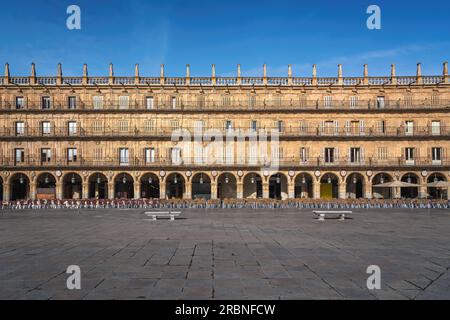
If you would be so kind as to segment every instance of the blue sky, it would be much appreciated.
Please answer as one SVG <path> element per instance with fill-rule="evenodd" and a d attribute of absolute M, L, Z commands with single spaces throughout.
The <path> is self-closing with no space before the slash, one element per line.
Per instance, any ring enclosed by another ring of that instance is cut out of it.
<path fill-rule="evenodd" d="M 0 37 L 0 63 L 9 62 L 12 75 L 29 75 L 31 61 L 36 63 L 38 75 L 55 75 L 57 62 L 63 63 L 64 75 L 81 76 L 83 63 L 88 63 L 90 75 L 107 75 L 109 62 L 114 62 L 116 75 L 133 75 L 135 62 L 140 64 L 141 75 L 152 76 L 159 74 L 159 64 L 165 63 L 167 76 L 183 76 L 187 62 L 191 65 L 191 76 L 210 76 L 211 63 L 215 63 L 217 75 L 233 76 L 239 62 L 242 66 L 242 75 L 254 76 L 262 74 L 262 64 L 267 63 L 269 76 L 284 76 L 287 72 L 287 65 L 292 63 L 295 76 L 310 76 L 312 63 L 318 64 L 318 76 L 336 76 L 338 62 L 343 64 L 344 76 L 358 76 L 362 74 L 362 64 L 369 63 L 369 75 L 389 75 L 390 63 L 396 63 L 398 75 L 415 74 L 416 62 L 423 62 L 423 74 L 442 74 L 442 62 L 449 59 L 450 45 L 450 0 L 413 1 L 399 0 L 381 1 L 347 0 L 343 1 L 319 0 L 310 1 L 262 0 L 249 1 L 243 0 L 190 0 L 186 1 L 166 0 L 24 0 L 20 1 L 2 1 Z M 82 13 L 81 30 L 67 30 L 66 25 L 66 8 L 71 4 L 79 5 Z M 372 3 L 381 7 L 382 30 L 368 30 L 366 9 Z"/>

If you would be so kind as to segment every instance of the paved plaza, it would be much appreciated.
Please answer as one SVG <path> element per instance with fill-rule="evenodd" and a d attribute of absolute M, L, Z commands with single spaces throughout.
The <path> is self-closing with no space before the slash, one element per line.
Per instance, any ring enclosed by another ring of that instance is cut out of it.
<path fill-rule="evenodd" d="M 207 210 L 197 209 L 183 210 L 182 220 L 147 221 L 142 209 L 124 210 L 101 210 L 2 211 L 0 219 L 0 299 L 450 299 L 450 212 L 446 210 L 355 210 L 352 219 L 319 221 L 313 218 L 311 210 L 253 210 L 249 209 Z M 66 285 L 67 275 L 66 270 L 69 265 L 78 265 L 81 269 L 81 290 L 67 290 Z M 370 275 L 365 271 L 370 264 L 381 268 L 381 290 L 368 290 L 365 283 Z"/>

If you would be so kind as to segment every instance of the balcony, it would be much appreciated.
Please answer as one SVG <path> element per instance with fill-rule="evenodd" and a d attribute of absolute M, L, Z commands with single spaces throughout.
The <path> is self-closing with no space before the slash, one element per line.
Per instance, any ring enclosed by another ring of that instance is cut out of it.
<path fill-rule="evenodd" d="M 337 140 L 341 139 L 370 140 L 376 139 L 381 140 L 386 140 L 394 138 L 400 138 L 406 140 L 427 139 L 450 139 L 450 127 L 442 126 L 438 128 L 427 126 L 416 126 L 412 131 L 404 127 L 385 127 L 383 131 L 372 127 L 359 127 L 355 128 L 347 127 L 323 127 L 319 126 L 315 127 L 285 126 L 281 131 L 277 128 L 273 127 L 259 127 L 254 131 L 247 127 L 237 127 L 230 134 L 241 132 L 244 137 L 249 137 L 251 132 L 260 133 L 259 130 L 265 130 L 269 137 L 273 131 L 277 133 L 280 139 L 287 140 Z M 131 126 L 126 129 L 122 129 L 107 127 L 101 128 L 87 127 L 78 125 L 75 132 L 69 131 L 68 127 L 52 127 L 48 132 L 39 127 L 26 127 L 18 131 L 14 128 L 10 128 L 6 127 L 0 128 L 0 137 L 5 139 L 14 140 L 27 140 L 31 139 L 44 140 L 65 139 L 69 140 L 88 139 L 122 139 L 126 140 L 133 139 L 149 139 L 170 140 L 175 130 L 183 130 L 189 132 L 192 138 L 197 135 L 206 136 L 208 132 L 221 132 L 225 138 L 231 132 L 221 127 L 205 127 L 201 130 L 191 126 L 170 127 L 172 126 L 153 126 L 146 128 Z"/>
<path fill-rule="evenodd" d="M 35 103 L 29 102 L 20 108 L 16 107 L 15 101 L 0 101 L 0 110 L 15 112 L 27 112 L 31 111 L 44 113 L 59 112 L 75 113 L 80 112 L 91 112 L 95 113 L 106 112 L 169 112 L 173 113 L 182 112 L 234 112 L 239 111 L 243 112 L 268 111 L 298 112 L 305 111 L 332 112 L 336 111 L 369 112 L 397 112 L 415 110 L 427 110 L 450 109 L 450 100 L 443 99 L 430 101 L 430 99 L 406 101 L 401 100 L 393 101 L 386 101 L 380 104 L 375 100 L 360 100 L 351 102 L 348 100 L 337 100 L 325 101 L 321 100 L 277 99 L 264 99 L 258 98 L 252 101 L 248 99 L 243 100 L 235 99 L 231 99 L 228 102 L 216 100 L 212 101 L 208 100 L 204 101 L 193 100 L 177 99 L 175 106 L 172 101 L 168 101 L 162 102 L 155 98 L 154 104 L 152 108 L 147 108 L 144 98 L 129 103 L 127 106 L 119 105 L 119 101 L 114 99 L 105 99 L 101 108 L 94 109 L 92 101 L 78 100 L 76 108 L 70 109 L 66 101 L 62 101 L 56 98 L 49 109 L 43 109 L 40 103 Z"/>
<path fill-rule="evenodd" d="M 302 159 L 295 157 L 284 158 L 271 163 L 267 162 L 263 163 L 258 159 L 245 159 L 241 161 L 234 159 L 224 159 L 211 164 L 205 159 L 201 160 L 197 158 L 184 158 L 179 161 L 172 161 L 167 158 L 156 158 L 155 161 L 148 162 L 143 158 L 129 158 L 127 162 L 117 157 L 105 157 L 100 160 L 86 157 L 78 156 L 76 161 L 69 161 L 65 158 L 53 158 L 49 161 L 41 161 L 39 156 L 29 156 L 24 158 L 22 162 L 17 162 L 14 158 L 8 157 L 4 157 L 0 158 L 0 165 L 5 168 L 11 169 L 24 168 L 39 168 L 43 169 L 50 168 L 59 168 L 80 169 L 84 168 L 99 169 L 114 168 L 122 170 L 129 170 L 137 168 L 148 169 L 175 168 L 185 169 L 192 168 L 232 168 L 236 169 L 243 168 L 251 168 L 255 169 L 270 166 L 284 168 L 298 168 L 299 170 L 328 169 L 372 169 L 377 168 L 404 169 L 413 167 L 416 168 L 436 168 L 443 170 L 450 167 L 450 159 L 442 159 L 437 162 L 428 158 L 416 158 L 413 165 L 403 158 L 399 157 L 394 157 L 381 160 L 369 157 L 363 158 L 357 162 L 351 162 L 348 158 L 342 157 L 331 162 L 327 162 L 321 157 L 316 158 Z"/>

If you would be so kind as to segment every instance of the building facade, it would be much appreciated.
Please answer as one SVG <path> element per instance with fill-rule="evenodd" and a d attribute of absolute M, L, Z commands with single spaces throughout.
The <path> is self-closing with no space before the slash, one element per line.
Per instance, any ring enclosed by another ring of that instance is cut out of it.
<path fill-rule="evenodd" d="M 289 65 L 287 77 L 268 77 L 265 65 L 262 77 L 242 77 L 239 65 L 236 77 L 216 77 L 213 64 L 211 77 L 191 77 L 188 65 L 185 77 L 166 77 L 162 65 L 160 77 L 140 77 L 137 64 L 134 77 L 116 77 L 111 64 L 108 77 L 91 77 L 85 64 L 82 77 L 65 77 L 59 64 L 56 77 L 38 77 L 33 63 L 30 77 L 12 77 L 7 63 L 4 77 L 0 77 L 0 199 L 6 201 L 23 199 L 130 198 L 278 198 L 371 198 L 376 197 L 447 198 L 448 189 L 428 186 L 435 181 L 450 181 L 450 85 L 447 62 L 443 64 L 443 75 L 433 76 L 422 75 L 420 63 L 415 76 L 397 76 L 393 64 L 390 76 L 371 77 L 365 64 L 363 77 L 344 77 L 339 64 L 337 77 L 329 78 L 317 77 L 315 65 L 311 77 L 294 77 Z M 410 183 L 411 187 L 389 188 L 376 186 L 397 180 Z M 182 148 L 175 132 L 182 132 L 191 134 Z M 217 148 L 208 148 L 209 144 L 225 140 L 232 131 L 230 142 Z M 244 132 L 244 138 L 234 137 L 236 132 Z M 271 132 L 263 140 L 261 132 Z M 253 140 L 252 133 L 257 133 L 257 140 Z M 192 153 L 185 150 L 188 144 Z"/>

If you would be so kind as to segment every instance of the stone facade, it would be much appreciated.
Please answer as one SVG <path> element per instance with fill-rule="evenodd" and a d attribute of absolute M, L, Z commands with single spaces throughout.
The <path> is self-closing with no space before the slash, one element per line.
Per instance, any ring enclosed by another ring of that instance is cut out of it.
<path fill-rule="evenodd" d="M 245 197 L 282 198 L 307 197 L 315 198 L 402 197 L 447 197 L 447 190 L 430 188 L 427 184 L 437 180 L 449 181 L 450 91 L 447 63 L 444 63 L 443 76 L 422 76 L 420 63 L 415 76 L 396 76 L 394 65 L 388 77 L 370 77 L 366 65 L 363 77 L 343 77 L 341 65 L 336 78 L 317 78 L 314 65 L 312 77 L 294 77 L 290 66 L 287 77 L 267 77 L 265 66 L 263 77 L 242 77 L 239 66 L 237 77 L 216 77 L 214 65 L 211 77 L 191 77 L 188 65 L 186 77 L 166 78 L 162 65 L 160 77 L 141 77 L 137 65 L 134 77 L 115 77 L 111 64 L 109 77 L 90 77 L 85 66 L 83 77 L 63 77 L 61 64 L 56 77 L 37 77 L 33 63 L 30 77 L 11 77 L 7 64 L 4 77 L 0 78 L 0 170 L 1 196 L 3 200 L 47 198 L 114 198 L 123 197 L 198 198 L 241 198 Z M 261 149 L 252 149 L 253 142 L 246 138 L 239 147 L 237 143 L 221 155 L 226 160 L 210 163 L 204 160 L 214 155 L 204 150 L 199 161 L 192 155 L 177 153 L 179 142 L 171 138 L 178 128 L 192 133 L 210 131 L 226 134 L 232 130 L 241 130 L 247 133 L 263 130 L 277 133 L 277 142 L 270 140 L 267 157 L 277 159 L 277 167 L 269 169 L 251 159 L 260 155 Z M 398 190 L 372 186 L 396 180 L 419 185 Z M 227 161 L 243 156 L 244 161 Z"/>

